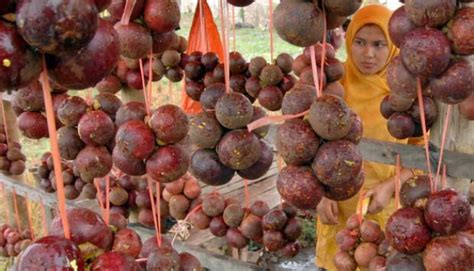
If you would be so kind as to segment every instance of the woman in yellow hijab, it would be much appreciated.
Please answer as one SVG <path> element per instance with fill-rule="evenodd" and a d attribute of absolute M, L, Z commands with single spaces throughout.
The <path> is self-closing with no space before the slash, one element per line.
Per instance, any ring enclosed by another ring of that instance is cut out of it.
<path fill-rule="evenodd" d="M 354 14 L 346 33 L 346 49 L 348 57 L 345 66 L 345 74 L 341 81 L 345 89 L 345 102 L 361 117 L 364 128 L 364 137 L 380 140 L 393 142 L 406 143 L 408 140 L 397 140 L 390 135 L 387 129 L 386 122 L 379 110 L 382 99 L 390 92 L 386 80 L 386 72 L 389 62 L 397 55 L 398 51 L 394 44 L 390 40 L 388 32 L 388 23 L 392 11 L 381 5 L 369 5 L 362 8 Z M 318 213 L 317 232 L 316 265 L 327 270 L 336 270 L 333 259 L 337 251 L 337 246 L 335 242 L 335 236 L 337 232 L 345 227 L 345 223 L 350 216 L 355 213 L 359 194 L 346 201 L 338 202 L 323 198 L 317 208 Z M 364 185 L 362 189 L 371 200 L 368 209 L 368 214 L 365 218 L 377 221 L 383 229 L 390 214 L 394 212 L 392 198 L 394 191 L 394 167 L 370 162 L 364 161 L 364 169 L 366 177 Z M 412 171 L 403 168 L 400 175 L 403 182 L 413 176 Z"/>

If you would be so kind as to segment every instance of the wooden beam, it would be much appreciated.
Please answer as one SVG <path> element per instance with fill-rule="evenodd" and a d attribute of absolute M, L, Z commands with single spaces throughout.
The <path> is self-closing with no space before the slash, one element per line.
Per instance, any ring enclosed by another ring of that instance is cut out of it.
<path fill-rule="evenodd" d="M 358 146 L 364 159 L 365 160 L 387 164 L 395 165 L 396 154 L 400 154 L 403 167 L 427 170 L 425 154 L 424 148 L 420 146 L 409 145 L 393 143 L 370 139 L 363 139 Z M 474 155 L 445 150 L 443 160 L 447 167 L 447 174 L 450 176 L 463 178 L 474 179 Z M 430 145 L 430 155 L 432 167 L 436 167 L 439 155 L 439 149 L 432 145 Z M 435 173 L 436 169 L 435 168 L 431 170 Z"/>

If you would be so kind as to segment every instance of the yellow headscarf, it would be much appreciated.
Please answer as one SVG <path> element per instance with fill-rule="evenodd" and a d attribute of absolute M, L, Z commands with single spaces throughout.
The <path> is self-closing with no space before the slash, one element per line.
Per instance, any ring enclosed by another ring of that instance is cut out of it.
<path fill-rule="evenodd" d="M 381 5 L 375 4 L 366 6 L 357 11 L 348 27 L 346 34 L 346 50 L 348 56 L 345 65 L 345 76 L 340 80 L 345 89 L 345 99 L 348 104 L 362 119 L 364 128 L 364 137 L 369 138 L 393 142 L 407 142 L 397 140 L 390 135 L 386 127 L 387 120 L 383 118 L 380 112 L 380 104 L 382 100 L 389 92 L 389 88 L 386 81 L 386 72 L 389 62 L 398 54 L 398 50 L 389 37 L 388 30 L 388 23 L 392 12 L 387 8 Z M 351 46 L 356 35 L 362 27 L 370 24 L 377 25 L 384 33 L 386 38 L 389 50 L 389 55 L 386 63 L 381 71 L 373 75 L 363 75 L 357 68 L 353 62 Z M 376 180 L 381 181 L 390 177 L 393 173 L 393 167 L 372 163 L 366 163 L 366 180 L 368 186 L 372 186 Z M 367 167 L 371 167 L 373 172 Z"/>

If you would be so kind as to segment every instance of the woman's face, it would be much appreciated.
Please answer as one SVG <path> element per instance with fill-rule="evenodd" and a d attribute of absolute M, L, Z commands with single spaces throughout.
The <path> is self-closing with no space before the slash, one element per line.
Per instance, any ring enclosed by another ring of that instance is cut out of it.
<path fill-rule="evenodd" d="M 358 69 L 362 74 L 371 75 L 378 73 L 386 64 L 389 54 L 389 47 L 385 36 L 382 30 L 377 25 L 366 25 L 359 30 L 356 35 L 351 46 L 352 52 L 352 59 Z"/>

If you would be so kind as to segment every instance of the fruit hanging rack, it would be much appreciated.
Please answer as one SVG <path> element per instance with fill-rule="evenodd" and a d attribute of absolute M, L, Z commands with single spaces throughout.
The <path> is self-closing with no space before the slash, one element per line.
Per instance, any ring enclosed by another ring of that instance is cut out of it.
<path fill-rule="evenodd" d="M 364 159 L 387 164 L 394 164 L 397 154 L 400 154 L 404 166 L 416 169 L 426 170 L 426 163 L 424 150 L 421 146 L 406 145 L 362 138 L 359 148 Z M 231 257 L 211 252 L 202 247 L 204 245 L 212 241 L 216 237 L 208 231 L 201 231 L 196 235 L 197 229 L 192 229 L 190 237 L 184 241 L 175 240 L 175 248 L 179 251 L 188 251 L 200 259 L 202 264 L 212 270 L 224 267 L 230 270 L 257 270 L 261 268 L 254 264 L 236 259 Z M 271 209 L 275 207 L 280 203 L 280 197 L 275 187 L 278 168 L 276 158 L 267 174 L 261 178 L 249 182 L 250 197 L 254 200 L 265 200 Z M 47 193 L 32 186 L 12 179 L 8 176 L 0 175 L 0 182 L 8 192 L 14 190 L 18 196 L 27 196 L 32 201 L 41 201 L 49 208 L 47 218 L 48 225 L 52 217 L 50 211 L 58 206 L 55 194 Z M 448 177 L 474 179 L 474 155 L 450 151 L 446 151 L 443 160 L 446 164 L 448 169 Z M 244 196 L 244 179 L 236 175 L 229 183 L 219 187 L 219 192 L 226 198 L 231 198 L 241 200 Z M 94 200 L 83 200 L 79 201 L 68 201 L 68 207 L 87 207 L 100 212 Z M 129 225 L 145 239 L 154 235 L 154 230 L 135 224 Z M 266 138 L 273 146 L 276 130 L 273 126 L 269 131 Z M 432 161 L 436 162 L 439 154 L 437 149 L 433 144 L 430 148 Z M 201 193 L 206 194 L 215 190 L 213 186 L 203 185 Z M 32 171 L 26 174 L 32 175 Z"/>

